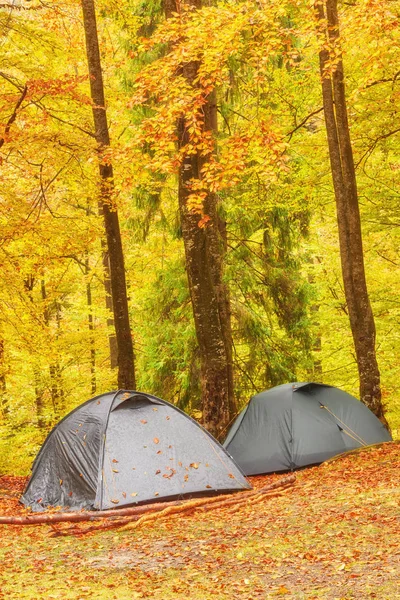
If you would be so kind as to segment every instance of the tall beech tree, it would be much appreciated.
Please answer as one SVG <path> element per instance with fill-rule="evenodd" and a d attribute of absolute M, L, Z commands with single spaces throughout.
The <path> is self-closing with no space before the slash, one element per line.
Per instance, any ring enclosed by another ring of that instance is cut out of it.
<path fill-rule="evenodd" d="M 112 295 L 112 302 L 118 353 L 118 388 L 123 389 L 136 389 L 135 377 L 133 344 L 130 326 L 126 285 L 124 259 L 118 213 L 113 196 L 114 187 L 113 180 L 113 168 L 110 160 L 105 158 L 104 152 L 110 145 L 110 140 L 106 110 L 104 89 L 95 10 L 94 0 L 81 0 L 90 84 L 91 98 L 93 102 L 93 117 L 96 140 L 98 144 L 100 184 L 100 202 L 105 228 L 110 270 L 110 279 Z"/>
<path fill-rule="evenodd" d="M 325 0 L 314 3 L 320 32 L 323 37 L 324 43 L 319 55 L 325 121 L 331 168 L 336 204 L 342 272 L 346 301 L 357 361 L 360 384 L 360 399 L 386 424 L 381 397 L 380 374 L 376 357 L 375 341 L 376 335 L 374 318 L 369 298 L 365 274 L 362 235 L 355 168 L 351 143 L 346 101 L 343 63 L 340 46 L 339 20 L 336 0 Z"/>
<path fill-rule="evenodd" d="M 226 237 L 225 224 L 218 213 L 218 196 L 210 191 L 204 192 L 202 210 L 193 209 L 189 203 L 195 185 L 202 180 L 204 167 L 210 156 L 202 149 L 196 147 L 188 120 L 183 115 L 177 122 L 178 146 L 184 156 L 179 169 L 179 187 L 178 192 L 180 219 L 185 251 L 186 267 L 201 365 L 201 388 L 202 420 L 204 425 L 216 438 L 224 431 L 234 411 L 232 353 L 229 296 L 228 289 L 223 280 L 223 259 L 226 247 Z M 200 137 L 217 131 L 217 110 L 215 89 L 203 98 L 195 119 Z M 199 64 L 196 60 L 191 60 L 181 66 L 181 73 L 190 86 L 199 86 L 197 79 Z M 164 0 L 165 13 L 167 18 L 180 11 L 179 2 L 175 0 Z M 187 5 L 195 9 L 200 9 L 202 4 L 201 0 L 190 0 Z"/>

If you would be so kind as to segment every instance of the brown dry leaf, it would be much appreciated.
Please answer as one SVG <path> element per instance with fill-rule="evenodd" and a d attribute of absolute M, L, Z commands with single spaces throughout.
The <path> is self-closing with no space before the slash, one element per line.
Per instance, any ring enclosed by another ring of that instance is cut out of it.
<path fill-rule="evenodd" d="M 144 419 L 143 418 L 140 422 L 144 424 L 148 423 L 146 422 L 148 421 Z"/>
<path fill-rule="evenodd" d="M 119 502 L 119 500 L 117 499 L 111 499 L 111 502 L 115 504 L 118 504 Z"/>
<path fill-rule="evenodd" d="M 153 440 L 154 443 L 157 444 L 159 443 L 159 440 L 156 436 Z"/>
<path fill-rule="evenodd" d="M 133 498 L 134 497 L 138 495 L 138 493 L 136 492 L 134 492 L 130 494 Z"/>

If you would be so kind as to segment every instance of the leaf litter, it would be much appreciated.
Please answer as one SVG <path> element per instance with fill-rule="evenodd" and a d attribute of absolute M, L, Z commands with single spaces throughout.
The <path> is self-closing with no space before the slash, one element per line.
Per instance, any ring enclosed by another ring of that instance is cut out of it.
<path fill-rule="evenodd" d="M 343 600 L 377 598 L 381 600 L 393 600 L 400 596 L 400 520 L 399 501 L 400 445 L 393 443 L 346 456 L 320 466 L 297 472 L 297 485 L 283 496 L 267 499 L 260 504 L 224 508 L 205 513 L 181 514 L 153 521 L 131 531 L 90 531 L 87 525 L 26 527 L 2 526 L 0 546 L 0 598 L 20 599 L 55 598 L 89 598 L 122 600 L 136 598 L 175 600 L 215 600 L 235 597 L 247 600 L 278 598 Z M 17 503 L 26 478 L 0 477 L 0 514 L 25 514 L 26 510 Z M 278 479 L 281 475 L 251 477 L 252 484 L 258 489 Z"/>

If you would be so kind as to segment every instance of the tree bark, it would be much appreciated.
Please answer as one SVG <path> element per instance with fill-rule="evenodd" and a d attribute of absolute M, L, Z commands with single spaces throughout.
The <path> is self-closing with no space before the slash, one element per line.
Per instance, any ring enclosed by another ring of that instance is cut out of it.
<path fill-rule="evenodd" d="M 94 325 L 92 309 L 93 304 L 92 301 L 92 294 L 91 285 L 88 277 L 90 273 L 90 269 L 89 258 L 86 258 L 85 263 L 85 274 L 87 279 L 86 284 L 86 294 L 88 313 L 88 328 L 89 332 L 90 354 L 90 362 L 91 384 L 91 394 L 94 396 L 96 393 L 97 384 L 96 381 L 96 350 L 94 336 Z"/>
<path fill-rule="evenodd" d="M 0 403 L 1 411 L 4 417 L 7 417 L 9 413 L 9 406 L 7 394 L 6 377 L 5 350 L 4 352 L 4 341 L 2 337 L 0 337 Z"/>
<path fill-rule="evenodd" d="M 339 25 L 337 7 L 337 0 L 317 0 L 315 5 L 321 33 L 325 36 L 325 44 L 319 55 L 324 111 L 332 176 L 336 203 L 342 273 L 345 293 L 358 367 L 361 399 L 387 426 L 381 399 L 380 375 L 376 357 L 375 342 L 375 324 L 367 288 L 363 255 L 362 234 L 355 169 L 349 129 L 345 92 L 343 64 L 339 44 Z M 331 59 L 335 55 L 335 62 L 331 65 Z"/>
<path fill-rule="evenodd" d="M 202 423 L 213 436 L 218 437 L 224 430 L 235 410 L 233 388 L 232 342 L 229 294 L 228 289 L 223 279 L 223 261 L 226 249 L 226 234 L 225 225 L 218 213 L 218 199 L 215 193 L 208 192 L 204 200 L 203 211 L 209 218 L 205 226 L 201 226 L 202 215 L 190 209 L 188 205 L 193 180 L 202 180 L 202 169 L 206 165 L 208 158 L 198 151 L 184 156 L 179 172 L 179 187 L 178 192 L 181 226 L 185 252 L 186 266 L 201 365 L 201 383 Z M 203 132 L 217 130 L 216 96 L 213 91 L 207 98 L 198 116 L 202 123 Z M 177 123 L 178 147 L 184 150 L 185 146 L 190 143 L 190 134 L 187 128 L 186 120 L 183 116 Z M 181 73 L 192 86 L 199 85 L 194 82 L 198 72 L 198 62 L 191 61 L 181 66 Z M 168 19 L 174 11 L 180 13 L 177 0 L 164 0 L 165 15 Z M 201 8 L 201 0 L 190 0 L 189 4 L 196 9 Z"/>
<path fill-rule="evenodd" d="M 113 315 L 113 307 L 112 292 L 110 272 L 110 267 L 109 254 L 106 248 L 106 244 L 102 240 L 103 261 L 102 259 L 103 267 L 104 282 L 106 306 L 110 315 Z M 107 319 L 107 325 L 109 333 L 108 337 L 109 341 L 110 361 L 110 365 L 111 369 L 116 369 L 118 366 L 118 349 L 115 331 L 114 318 L 110 316 Z"/>
<path fill-rule="evenodd" d="M 40 366 L 36 362 L 34 358 L 33 369 L 34 377 L 35 405 L 38 429 L 44 430 L 46 427 L 45 408 L 45 398 Z M 24 281 L 24 287 L 32 304 L 34 303 L 33 290 L 36 281 L 32 275 L 28 275 Z"/>
<path fill-rule="evenodd" d="M 49 368 L 50 382 L 50 392 L 54 414 L 57 420 L 61 417 L 65 409 L 64 402 L 64 395 L 62 383 L 60 365 L 57 359 L 50 362 Z M 49 309 L 45 304 L 43 311 L 44 323 L 48 329 L 50 325 L 51 313 Z M 46 287 L 43 279 L 41 282 L 41 294 L 43 302 L 45 303 L 47 296 Z M 56 306 L 56 317 L 58 328 L 60 325 L 59 307 Z"/>
<path fill-rule="evenodd" d="M 84 26 L 91 95 L 93 103 L 93 116 L 96 140 L 98 144 L 99 155 L 100 199 L 105 228 L 110 268 L 110 278 L 112 295 L 113 311 L 118 353 L 118 388 L 123 389 L 136 389 L 135 377 L 133 345 L 129 319 L 124 260 L 117 208 L 113 200 L 114 191 L 113 176 L 113 168 L 111 162 L 104 159 L 104 150 L 110 146 L 110 140 L 106 112 L 105 99 L 95 11 L 94 0 L 81 0 Z"/>

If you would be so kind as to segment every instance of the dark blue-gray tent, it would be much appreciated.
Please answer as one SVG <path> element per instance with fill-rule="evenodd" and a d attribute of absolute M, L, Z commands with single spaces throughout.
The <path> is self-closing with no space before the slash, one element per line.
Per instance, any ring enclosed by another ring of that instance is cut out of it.
<path fill-rule="evenodd" d="M 33 464 L 31 477 L 21 499 L 22 503 L 37 512 L 53 505 L 75 510 L 84 509 L 97 509 L 101 510 L 169 498 L 246 489 L 251 487 L 241 471 L 220 444 L 199 424 L 174 406 L 152 395 L 133 391 L 120 390 L 98 396 L 86 402 L 74 410 L 58 423 L 47 438 Z"/>
<path fill-rule="evenodd" d="M 392 439 L 390 434 L 378 419 L 365 405 L 349 394 L 332 386 L 313 383 L 287 383 L 273 388 L 253 396 L 246 407 L 238 416 L 227 435 L 224 446 L 246 475 L 251 475 L 291 470 L 323 462 L 331 457 L 356 448 L 388 441 Z"/>

